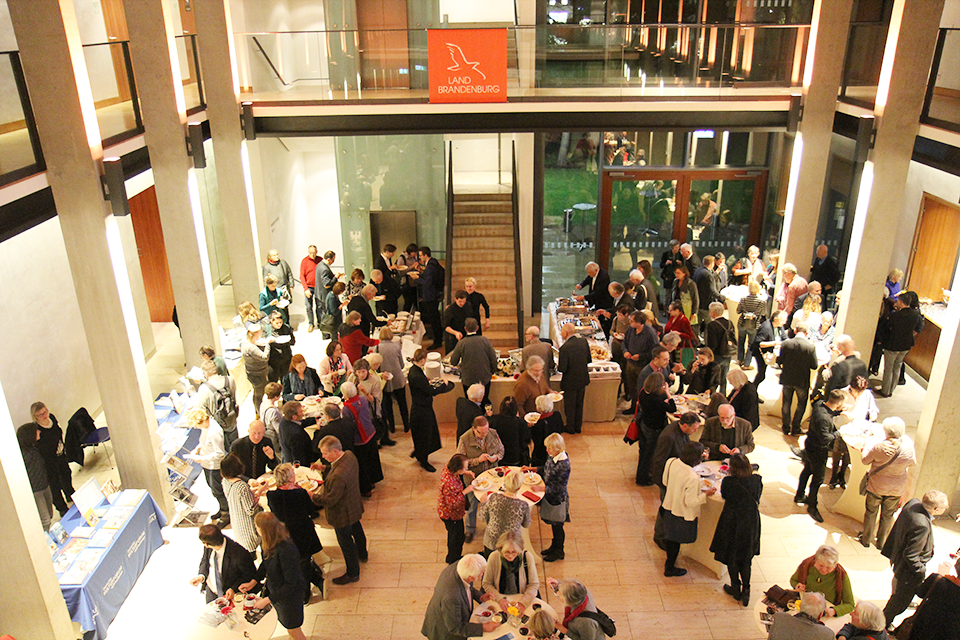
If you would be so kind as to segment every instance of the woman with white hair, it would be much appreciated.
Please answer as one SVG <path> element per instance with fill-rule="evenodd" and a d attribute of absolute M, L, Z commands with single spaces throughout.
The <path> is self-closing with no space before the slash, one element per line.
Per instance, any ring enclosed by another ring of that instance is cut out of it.
<path fill-rule="evenodd" d="M 823 351 L 829 352 L 834 340 L 835 331 L 834 314 L 830 311 L 823 311 L 821 317 L 819 325 L 810 327 L 808 337 L 814 342 L 815 346 L 822 347 Z"/>
<path fill-rule="evenodd" d="M 565 428 L 562 417 L 559 413 L 554 411 L 554 403 L 547 394 L 536 397 L 535 405 L 540 417 L 537 422 L 530 426 L 530 436 L 533 443 L 533 449 L 531 457 L 531 461 L 534 466 L 543 466 L 548 456 L 544 443 L 546 438 L 549 434 L 564 432 Z"/>
<path fill-rule="evenodd" d="M 882 610 L 873 603 L 866 601 L 860 601 L 856 606 L 851 614 L 851 622 L 844 625 L 836 635 L 836 639 L 855 640 L 887 640 L 888 636 L 885 629 L 885 620 Z"/>
<path fill-rule="evenodd" d="M 518 496 L 519 492 L 522 487 L 522 473 L 513 470 L 504 477 L 502 488 L 500 492 L 487 494 L 480 498 L 483 503 L 479 509 L 479 516 L 486 520 L 487 524 L 484 536 L 484 543 L 485 555 L 489 556 L 493 551 L 501 535 L 508 531 L 514 531 L 520 535 L 521 528 L 527 528 L 531 525 L 530 508 L 529 504 Z"/>
<path fill-rule="evenodd" d="M 743 370 L 735 369 L 727 372 L 727 379 L 733 388 L 727 400 L 734 408 L 737 416 L 748 420 L 751 424 L 754 431 L 758 428 L 760 423 L 759 402 L 758 392 L 755 384 L 749 380 Z"/>
<path fill-rule="evenodd" d="M 536 568 L 536 560 L 532 552 L 524 549 L 524 542 L 521 534 L 516 531 L 507 531 L 501 535 L 497 542 L 497 549 L 489 555 L 482 583 L 482 587 L 485 592 L 492 595 L 494 600 L 499 603 L 501 610 L 505 611 L 510 604 L 505 596 L 523 594 L 517 604 L 521 614 L 532 605 L 533 599 L 537 597 L 540 584 Z"/>
<path fill-rule="evenodd" d="M 557 624 L 557 628 L 573 640 L 603 640 L 606 636 L 597 620 L 584 614 L 597 614 L 598 610 L 591 595 L 586 587 L 579 580 L 571 579 L 558 580 L 551 578 L 547 578 L 547 583 L 560 598 L 564 606 L 563 618 L 561 622 Z"/>
<path fill-rule="evenodd" d="M 545 463 L 536 469 L 543 479 L 545 486 L 544 498 L 540 503 L 540 512 L 541 520 L 551 525 L 553 537 L 550 547 L 542 551 L 542 557 L 546 563 L 564 559 L 564 545 L 565 541 L 564 524 L 570 521 L 569 512 L 569 495 L 567 489 L 571 467 L 569 458 L 565 450 L 565 443 L 562 435 L 554 433 L 545 438 L 545 445 L 548 456 Z M 523 471 L 531 471 L 533 467 L 523 467 Z"/>
<path fill-rule="evenodd" d="M 864 548 L 874 541 L 878 549 L 882 549 L 894 521 L 894 517 L 900 501 L 906 490 L 909 469 L 917 462 L 913 442 L 904 434 L 905 426 L 903 419 L 891 417 L 884 420 L 882 424 L 884 435 L 883 440 L 867 442 L 861 454 L 863 463 L 870 465 L 865 499 L 864 530 L 857 536 Z M 878 508 L 880 512 L 879 525 L 877 523 Z"/>
<path fill-rule="evenodd" d="M 849 575 L 839 562 L 839 553 L 833 546 L 821 545 L 814 555 L 802 561 L 790 579 L 791 586 L 799 592 L 817 592 L 823 594 L 828 603 L 824 616 L 829 617 L 840 617 L 852 612 L 856 603 Z"/>
<path fill-rule="evenodd" d="M 347 381 L 341 385 L 341 390 L 344 400 L 343 413 L 344 417 L 352 417 L 356 426 L 356 430 L 353 450 L 358 462 L 360 490 L 363 497 L 369 497 L 374 485 L 384 479 L 379 454 L 379 449 L 375 438 L 376 432 L 373 422 L 373 415 L 371 406 L 365 397 L 359 394 L 357 387 L 353 382 Z"/>

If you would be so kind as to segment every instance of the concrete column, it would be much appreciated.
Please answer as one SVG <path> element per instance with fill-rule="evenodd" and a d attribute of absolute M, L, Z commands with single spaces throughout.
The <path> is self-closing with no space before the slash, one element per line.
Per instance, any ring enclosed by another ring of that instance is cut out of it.
<path fill-rule="evenodd" d="M 166 472 L 161 470 L 157 428 L 120 233 L 101 190 L 102 144 L 73 5 L 55 0 L 13 0 L 8 4 L 48 170 L 47 177 L 54 196 L 88 345 L 124 488 L 146 489 L 168 514 L 171 506 Z M 22 637 L 44 637 L 28 633 Z"/>
<path fill-rule="evenodd" d="M 124 5 L 130 40 L 130 49 L 137 81 L 137 88 L 151 164 L 186 362 L 198 361 L 198 349 L 204 345 L 212 345 L 219 351 L 219 334 L 211 284 L 210 269 L 197 181 L 186 145 L 186 114 L 178 59 L 174 37 L 173 6 L 160 0 L 125 0 Z"/>
<path fill-rule="evenodd" d="M 793 155 L 781 243 L 780 264 L 792 262 L 804 277 L 808 276 L 815 242 L 830 152 L 832 131 L 838 90 L 841 79 L 853 0 L 817 0 L 814 6 L 802 92 L 803 115 L 794 144 Z"/>
<path fill-rule="evenodd" d="M 156 350 L 156 344 L 152 326 L 139 257 L 139 250 L 132 224 L 132 216 L 127 216 L 123 218 L 116 218 L 123 248 L 131 289 L 144 358 L 148 359 Z"/>
<path fill-rule="evenodd" d="M 217 167 L 216 172 L 233 286 L 235 303 L 256 300 L 261 289 L 260 276 L 261 257 L 253 198 L 251 193 L 249 164 L 240 122 L 239 86 L 229 7 L 225 0 L 202 0 L 194 3 L 203 86 Z"/>
<path fill-rule="evenodd" d="M 875 143 L 863 170 L 844 277 L 843 297 L 836 330 L 851 335 L 862 352 L 869 353 L 876 329 L 876 318 L 895 240 L 895 233 L 903 203 L 903 196 L 927 83 L 927 78 L 937 39 L 943 0 L 934 0 L 919 3 L 896 0 L 893 8 L 874 112 L 876 123 Z"/>
<path fill-rule="evenodd" d="M 0 539 L 4 552 L 0 556 L 0 573 L 8 579 L 0 580 L 0 596 L 5 604 L 0 609 L 0 628 L 15 638 L 49 638 L 53 640 L 74 640 L 75 634 L 51 561 L 36 505 L 15 434 L 16 427 L 9 413 L 2 388 L 0 388 L 0 483 L 0 516 L 5 524 Z"/>
<path fill-rule="evenodd" d="M 960 304 L 954 303 L 948 306 L 947 320 L 941 331 L 940 338 L 917 430 L 916 445 L 918 462 L 917 479 L 914 495 L 919 496 L 931 489 L 937 489 L 946 493 L 950 499 L 953 513 L 956 513 L 957 501 L 960 496 L 957 479 L 960 475 L 960 440 L 956 436 L 956 425 L 960 417 L 960 394 L 955 392 L 960 386 Z M 960 272 L 956 273 L 953 287 L 960 286 Z"/>

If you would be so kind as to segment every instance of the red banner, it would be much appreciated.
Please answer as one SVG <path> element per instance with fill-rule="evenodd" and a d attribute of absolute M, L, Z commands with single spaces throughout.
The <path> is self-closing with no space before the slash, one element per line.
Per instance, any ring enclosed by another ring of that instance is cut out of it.
<path fill-rule="evenodd" d="M 430 103 L 462 103 L 507 102 L 507 29 L 434 29 L 428 31 Z"/>

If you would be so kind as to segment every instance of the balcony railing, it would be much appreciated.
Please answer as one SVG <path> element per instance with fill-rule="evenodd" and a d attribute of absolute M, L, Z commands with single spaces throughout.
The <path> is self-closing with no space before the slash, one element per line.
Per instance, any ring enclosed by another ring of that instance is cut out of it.
<path fill-rule="evenodd" d="M 753 24 L 707 25 L 660 24 L 656 25 L 559 25 L 508 27 L 508 99 L 556 95 L 556 90 L 581 89 L 580 95 L 610 99 L 665 95 L 690 95 L 690 89 L 707 96 L 734 88 L 788 89 L 800 85 L 810 26 Z M 297 99 L 362 101 L 369 98 L 426 101 L 428 93 L 428 59 L 426 29 L 369 31 L 303 31 L 236 34 L 241 84 L 245 92 L 264 93 L 298 91 Z"/>
<path fill-rule="evenodd" d="M 940 31 L 921 117 L 921 122 L 945 129 L 960 132 L 960 75 L 956 72 L 960 64 L 960 28 L 944 29 Z"/>
<path fill-rule="evenodd" d="M 44 170 L 44 162 L 18 52 L 0 52 L 0 85 L 6 88 L 0 93 L 0 186 L 11 183 Z"/>

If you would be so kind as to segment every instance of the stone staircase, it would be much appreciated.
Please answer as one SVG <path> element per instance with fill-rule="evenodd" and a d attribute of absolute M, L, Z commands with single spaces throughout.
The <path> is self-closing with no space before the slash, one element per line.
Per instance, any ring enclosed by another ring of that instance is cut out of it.
<path fill-rule="evenodd" d="M 482 332 L 500 352 L 518 347 L 513 221 L 511 193 L 460 193 L 454 195 L 454 212 L 452 268 L 448 269 L 451 285 L 451 294 L 463 288 L 466 277 L 474 277 L 477 282 L 477 290 L 483 294 L 491 308 L 491 323 L 489 329 Z"/>

